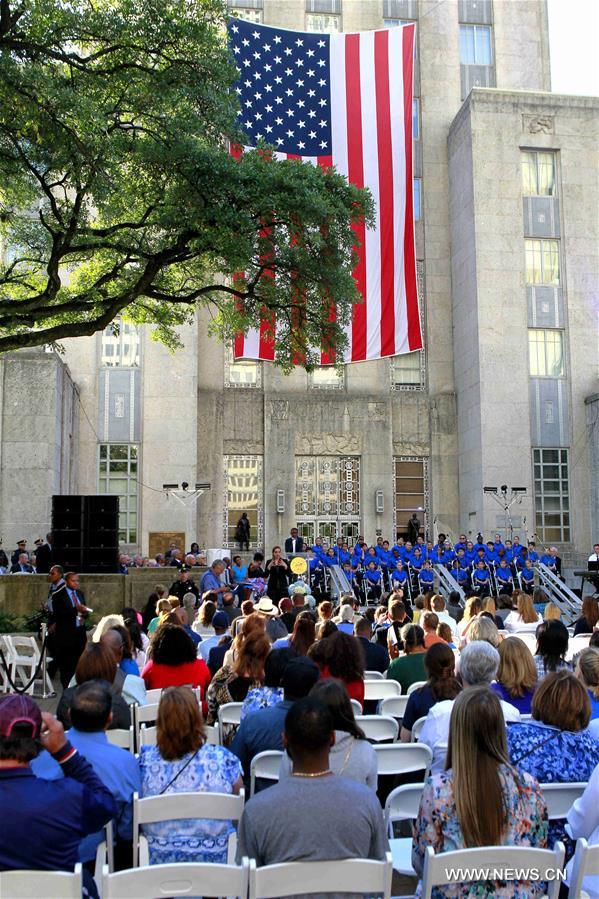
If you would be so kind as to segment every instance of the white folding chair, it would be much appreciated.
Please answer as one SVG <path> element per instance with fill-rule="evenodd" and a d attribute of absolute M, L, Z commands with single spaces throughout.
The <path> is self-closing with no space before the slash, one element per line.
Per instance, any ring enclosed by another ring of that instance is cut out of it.
<path fill-rule="evenodd" d="M 384 815 L 389 837 L 390 848 L 393 860 L 393 867 L 395 871 L 407 876 L 416 876 L 411 860 L 412 846 L 412 836 L 395 838 L 393 832 L 393 824 L 400 821 L 415 820 L 418 816 L 424 783 L 403 785 L 395 789 L 389 794 L 385 803 Z"/>
<path fill-rule="evenodd" d="M 364 671 L 364 680 L 381 680 L 385 679 L 385 675 L 378 671 Z"/>
<path fill-rule="evenodd" d="M 571 662 L 577 654 L 581 652 L 584 648 L 588 648 L 590 640 L 591 634 L 580 634 L 569 639 L 567 652 L 565 657 L 567 661 Z"/>
<path fill-rule="evenodd" d="M 3 653 L 7 667 L 10 669 L 11 651 L 5 635 L 0 635 L 0 648 Z M 10 692 L 12 688 L 11 688 L 8 680 L 8 676 L 0 664 L 0 692 Z"/>
<path fill-rule="evenodd" d="M 433 755 L 431 748 L 424 744 L 414 743 L 396 743 L 392 744 L 373 744 L 377 757 L 378 775 L 397 775 L 424 771 L 423 780 L 428 776 Z"/>
<path fill-rule="evenodd" d="M 94 878 L 100 889 L 100 897 L 101 895 L 101 881 L 103 869 L 107 865 L 110 872 L 114 871 L 114 833 L 113 822 L 109 821 L 105 826 L 104 831 L 104 840 L 97 846 L 94 875 Z"/>
<path fill-rule="evenodd" d="M 218 725 L 205 725 L 204 727 L 206 739 L 206 743 L 214 745 L 219 745 L 220 740 L 220 736 L 219 729 Z"/>
<path fill-rule="evenodd" d="M 60 872 L 33 870 L 17 870 L 0 872 L 0 896 L 10 899 L 39 899 L 43 897 L 47 899 L 81 899 L 82 891 L 82 865 L 77 863 L 74 872 Z"/>
<path fill-rule="evenodd" d="M 379 680 L 364 680 L 364 697 L 365 701 L 370 700 L 380 700 L 401 695 L 401 685 L 396 680 Z"/>
<path fill-rule="evenodd" d="M 569 811 L 574 802 L 581 796 L 586 788 L 587 784 L 582 782 L 577 782 L 573 783 L 541 783 L 540 787 L 542 794 L 547 806 L 549 820 L 553 820 L 566 818 Z"/>
<path fill-rule="evenodd" d="M 40 661 L 40 650 L 34 637 L 17 635 L 4 635 L 5 652 L 12 682 L 17 684 L 20 680 L 22 687 L 31 680 Z M 31 696 L 34 692 L 35 684 L 43 680 L 43 676 L 41 670 L 36 680 L 31 682 L 25 692 Z M 53 692 L 53 686 L 48 674 L 46 672 L 46 688 L 49 692 Z"/>
<path fill-rule="evenodd" d="M 218 721 L 220 740 L 221 745 L 224 745 L 224 730 L 226 726 L 238 726 L 240 723 L 240 718 L 242 703 L 238 702 L 227 703 L 219 707 L 218 712 Z"/>
<path fill-rule="evenodd" d="M 355 699 L 350 699 L 350 703 L 352 707 L 355 716 L 362 715 L 363 711 L 362 707 L 359 701 Z"/>
<path fill-rule="evenodd" d="M 279 899 L 299 893 L 323 895 L 334 892 L 345 892 L 380 895 L 387 899 L 391 898 L 392 864 L 391 854 L 387 853 L 385 859 L 381 861 L 357 859 L 347 859 L 332 861 L 302 862 L 293 862 L 260 867 L 256 866 L 255 860 L 250 859 L 250 872 L 249 899 Z"/>
<path fill-rule="evenodd" d="M 131 725 L 128 729 L 122 728 L 110 729 L 106 731 L 106 735 L 108 742 L 112 744 L 128 750 L 133 753 L 135 749 L 134 729 Z"/>
<path fill-rule="evenodd" d="M 379 707 L 379 714 L 393 717 L 397 719 L 403 719 L 409 696 L 405 695 L 384 698 Z"/>
<path fill-rule="evenodd" d="M 129 899 L 142 896 L 146 899 L 157 899 L 161 897 L 210 895 L 215 896 L 225 896 L 236 899 L 246 899 L 249 879 L 249 860 L 244 858 L 240 866 L 208 863 L 184 863 L 157 865 L 110 874 L 107 867 L 104 868 L 102 878 L 102 899 Z"/>
<path fill-rule="evenodd" d="M 142 724 L 139 730 L 138 737 L 138 748 L 140 751 L 142 746 L 155 746 L 157 741 L 157 727 L 149 725 Z"/>
<path fill-rule="evenodd" d="M 146 703 L 148 704 L 159 703 L 163 689 L 164 688 L 155 688 L 146 690 Z"/>
<path fill-rule="evenodd" d="M 472 869 L 474 874 L 477 869 L 502 869 L 508 880 L 516 881 L 519 871 L 535 869 L 538 881 L 549 880 L 546 899 L 557 899 L 560 888 L 560 881 L 555 876 L 556 871 L 562 869 L 565 853 L 564 844 L 558 841 L 553 850 L 541 849 L 530 847 L 516 847 L 508 846 L 475 848 L 443 853 L 436 855 L 430 846 L 426 848 L 422 881 L 421 899 L 431 899 L 433 886 L 448 885 L 450 875 L 457 869 L 462 869 L 460 873 L 464 875 L 467 869 Z M 466 882 L 461 876 L 460 885 Z"/>
<path fill-rule="evenodd" d="M 255 782 L 257 778 L 269 780 L 275 782 L 279 780 L 279 770 L 283 753 L 280 751 L 271 750 L 258 753 L 252 760 L 250 766 L 250 797 L 254 795 L 255 791 Z"/>
<path fill-rule="evenodd" d="M 413 683 L 407 690 L 406 693 L 407 696 L 411 695 L 414 691 L 426 685 L 427 681 L 421 681 Z"/>
<path fill-rule="evenodd" d="M 156 722 L 158 714 L 159 702 L 155 702 L 142 705 L 134 705 L 135 726 L 137 731 L 138 731 L 142 723 L 149 724 L 147 723 L 153 724 Z"/>
<path fill-rule="evenodd" d="M 173 820 L 204 819 L 239 822 L 244 807 L 244 790 L 238 795 L 219 793 L 197 793 L 185 792 L 164 794 L 140 799 L 136 792 L 133 797 L 133 867 L 149 865 L 149 849 L 147 840 L 140 831 L 141 825 Z M 233 859 L 236 846 L 236 834 L 232 834 L 229 839 L 229 860 Z"/>
<path fill-rule="evenodd" d="M 426 716 L 423 716 L 415 721 L 412 727 L 411 734 L 411 742 L 418 742 L 419 737 L 422 729 L 426 720 Z"/>
<path fill-rule="evenodd" d="M 390 716 L 376 715 L 361 715 L 355 717 L 356 723 L 364 732 L 366 738 L 370 741 L 378 742 L 387 740 L 396 741 L 399 733 L 399 726 L 397 720 Z"/>
<path fill-rule="evenodd" d="M 584 879 L 587 875 L 599 875 L 599 844 L 591 846 L 589 846 L 586 839 L 580 838 L 577 842 L 576 848 L 569 879 L 569 895 L 575 899 L 588 895 L 584 892 L 585 888 Z"/>

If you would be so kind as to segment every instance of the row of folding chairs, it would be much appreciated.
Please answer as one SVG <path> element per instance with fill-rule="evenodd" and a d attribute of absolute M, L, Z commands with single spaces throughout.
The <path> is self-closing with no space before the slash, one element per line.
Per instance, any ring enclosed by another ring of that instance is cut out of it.
<path fill-rule="evenodd" d="M 0 634 L 0 645 L 13 683 L 22 688 L 28 683 L 26 693 L 33 695 L 36 686 L 44 687 L 44 675 L 42 669 L 38 674 L 37 678 L 30 683 L 40 662 L 41 656 L 38 644 L 34 637 L 29 636 Z M 2 665 L 0 665 L 0 692 L 13 692 L 7 675 Z M 52 693 L 54 689 L 50 677 L 46 671 L 45 678 L 45 687 L 48 693 Z"/>
<path fill-rule="evenodd" d="M 143 896 L 148 899 L 170 896 L 214 895 L 242 899 L 274 899 L 302 893 L 356 892 L 390 899 L 394 864 L 392 852 L 380 861 L 357 859 L 311 862 L 294 862 L 258 867 L 253 859 L 244 858 L 240 865 L 226 865 L 189 863 L 149 866 L 111 874 L 105 865 L 101 879 L 101 899 L 128 899 L 132 896 Z M 485 847 L 435 854 L 430 846 L 425 854 L 421 893 L 422 899 L 431 899 L 433 888 L 452 883 L 452 870 L 461 869 L 463 878 L 469 869 L 474 879 L 480 869 L 503 869 L 507 879 L 516 880 L 522 870 L 536 870 L 539 880 L 548 881 L 546 899 L 558 899 L 560 882 L 554 873 L 563 869 L 566 847 L 558 841 L 552 850 L 529 847 Z M 80 899 L 82 888 L 82 871 L 79 863 L 73 873 L 29 871 L 0 872 L 0 894 L 20 899 L 37 899 L 42 895 L 60 899 Z M 582 896 L 584 876 L 599 874 L 599 845 L 589 846 L 584 838 L 577 841 L 568 893 L 574 897 Z"/>

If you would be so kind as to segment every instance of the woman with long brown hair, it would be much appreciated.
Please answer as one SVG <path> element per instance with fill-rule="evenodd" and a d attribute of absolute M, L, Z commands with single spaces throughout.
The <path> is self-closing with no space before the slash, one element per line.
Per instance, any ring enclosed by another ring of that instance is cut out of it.
<path fill-rule="evenodd" d="M 288 644 L 292 657 L 306 656 L 310 647 L 316 641 L 316 626 L 314 620 L 309 612 L 301 612 L 296 618 L 291 636 L 290 636 Z"/>
<path fill-rule="evenodd" d="M 417 874 L 422 874 L 426 849 L 430 845 L 436 854 L 466 848 L 487 847 L 501 845 L 546 848 L 548 831 L 546 807 L 537 781 L 531 776 L 512 767 L 509 760 L 504 719 L 498 697 L 485 686 L 468 688 L 456 698 L 452 711 L 445 771 L 433 775 L 425 784 L 413 838 L 412 863 Z M 453 899 L 474 895 L 500 897 L 514 896 L 514 885 L 491 881 L 483 883 L 453 884 L 435 888 L 435 897 Z M 531 899 L 544 893 L 543 883 L 519 882 L 519 895 Z"/>
<path fill-rule="evenodd" d="M 402 742 L 410 742 L 413 724 L 420 718 L 426 716 L 431 707 L 441 700 L 453 700 L 461 691 L 461 686 L 455 676 L 455 654 L 447 644 L 438 643 L 431 646 L 427 651 L 424 658 L 424 664 L 428 679 L 425 685 L 413 691 L 409 698 L 403 717 L 400 738 Z"/>
<path fill-rule="evenodd" d="M 271 641 L 262 629 L 255 629 L 250 632 L 240 644 L 238 653 L 232 665 L 226 665 L 217 672 L 208 688 L 207 697 L 208 708 L 207 723 L 211 725 L 218 721 L 218 710 L 220 706 L 232 702 L 243 702 L 251 688 L 261 686 L 264 682 L 265 674 L 264 670 L 266 659 L 271 650 Z"/>
<path fill-rule="evenodd" d="M 241 764 L 235 755 L 223 747 L 206 743 L 204 724 L 194 692 L 186 687 L 171 687 L 163 691 L 158 709 L 156 746 L 142 746 L 140 754 L 140 767 L 143 797 L 185 792 L 238 793 L 243 785 Z M 143 832 L 149 843 L 150 864 L 175 862 L 203 862 L 226 863 L 229 835 L 234 831 L 231 822 L 199 819 L 179 819 L 143 826 Z"/>
<path fill-rule="evenodd" d="M 582 604 L 581 615 L 574 624 L 574 636 L 581 634 L 591 634 L 599 625 L 599 602 L 594 597 L 589 595 L 583 599 Z"/>

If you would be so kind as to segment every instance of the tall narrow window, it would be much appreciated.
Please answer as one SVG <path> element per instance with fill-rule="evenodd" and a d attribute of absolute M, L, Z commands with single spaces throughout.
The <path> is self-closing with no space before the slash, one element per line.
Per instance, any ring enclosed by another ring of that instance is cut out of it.
<path fill-rule="evenodd" d="M 136 544 L 138 540 L 138 446 L 131 444 L 113 444 L 99 444 L 99 493 L 119 496 L 119 544 Z"/>
<path fill-rule="evenodd" d="M 236 547 L 235 533 L 237 524 L 243 512 L 247 514 L 250 524 L 250 546 L 260 546 L 262 541 L 262 456 L 224 456 L 225 491 L 224 526 L 225 546 Z"/>
<path fill-rule="evenodd" d="M 101 341 L 101 364 L 105 367 L 139 367 L 140 361 L 140 331 L 138 326 L 118 317 L 102 332 Z"/>
<path fill-rule="evenodd" d="M 420 102 L 418 98 L 413 98 L 412 103 L 412 118 L 413 136 L 413 140 L 420 140 Z"/>
<path fill-rule="evenodd" d="M 424 385 L 424 351 L 421 350 L 401 355 L 394 357 L 391 361 L 391 376 L 392 380 L 391 385 L 393 390 L 412 389 L 422 388 Z"/>
<path fill-rule="evenodd" d="M 534 448 L 533 453 L 535 511 L 535 529 L 540 542 L 544 543 L 559 542 L 568 542 L 570 538 L 569 481 L 568 450 L 559 448 L 554 449 Z"/>
<path fill-rule="evenodd" d="M 421 218 L 421 203 L 422 181 L 420 178 L 413 178 L 413 198 L 414 220 L 418 222 Z"/>
<path fill-rule="evenodd" d="M 464 65 L 491 66 L 493 62 L 492 55 L 491 27 L 482 25 L 468 25 L 462 24 L 460 27 L 460 62 Z"/>
<path fill-rule="evenodd" d="M 394 462 L 394 507 L 395 535 L 406 537 L 408 533 L 408 521 L 415 512 L 425 532 L 427 525 L 426 520 L 427 516 L 428 496 L 427 459 L 415 457 L 395 457 Z"/>
<path fill-rule="evenodd" d="M 225 387 L 254 388 L 259 388 L 261 385 L 261 363 L 254 360 L 235 360 L 231 346 L 225 349 Z"/>
<path fill-rule="evenodd" d="M 521 152 L 522 190 L 524 196 L 556 196 L 556 156 L 554 152 L 526 150 Z"/>
<path fill-rule="evenodd" d="M 563 346 L 563 332 L 559 330 L 547 329 L 529 329 L 529 346 L 530 376 L 535 377 L 543 377 L 560 378 L 565 376 L 565 370 Z"/>
<path fill-rule="evenodd" d="M 532 239 L 526 238 L 525 242 L 526 284 L 560 285 L 559 241 L 554 239 Z"/>

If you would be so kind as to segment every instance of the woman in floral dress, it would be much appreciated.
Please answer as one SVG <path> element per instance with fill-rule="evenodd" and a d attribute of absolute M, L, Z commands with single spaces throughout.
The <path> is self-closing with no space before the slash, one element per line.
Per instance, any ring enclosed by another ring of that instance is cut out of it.
<path fill-rule="evenodd" d="M 158 712 L 156 746 L 142 746 L 140 756 L 142 797 L 165 795 L 180 792 L 238 793 L 243 785 L 241 764 L 236 756 L 223 747 L 205 743 L 204 725 L 194 692 L 186 687 L 172 687 L 163 691 Z M 179 819 L 143 825 L 141 830 L 148 841 L 150 864 L 185 862 L 203 862 L 226 863 L 229 835 L 234 831 L 231 822 L 199 819 Z"/>
<path fill-rule="evenodd" d="M 528 774 L 519 772 L 511 766 L 508 757 L 505 725 L 499 699 L 487 686 L 469 688 L 458 696 L 453 706 L 445 771 L 431 776 L 425 785 L 413 838 L 412 863 L 418 875 L 422 876 L 426 847 L 431 846 L 437 854 L 467 848 L 503 845 L 545 848 L 547 840 L 547 810 L 537 781 Z M 452 884 L 433 888 L 432 899 L 531 899 L 544 894 L 543 885 L 528 881 L 510 882 L 492 880 Z"/>

